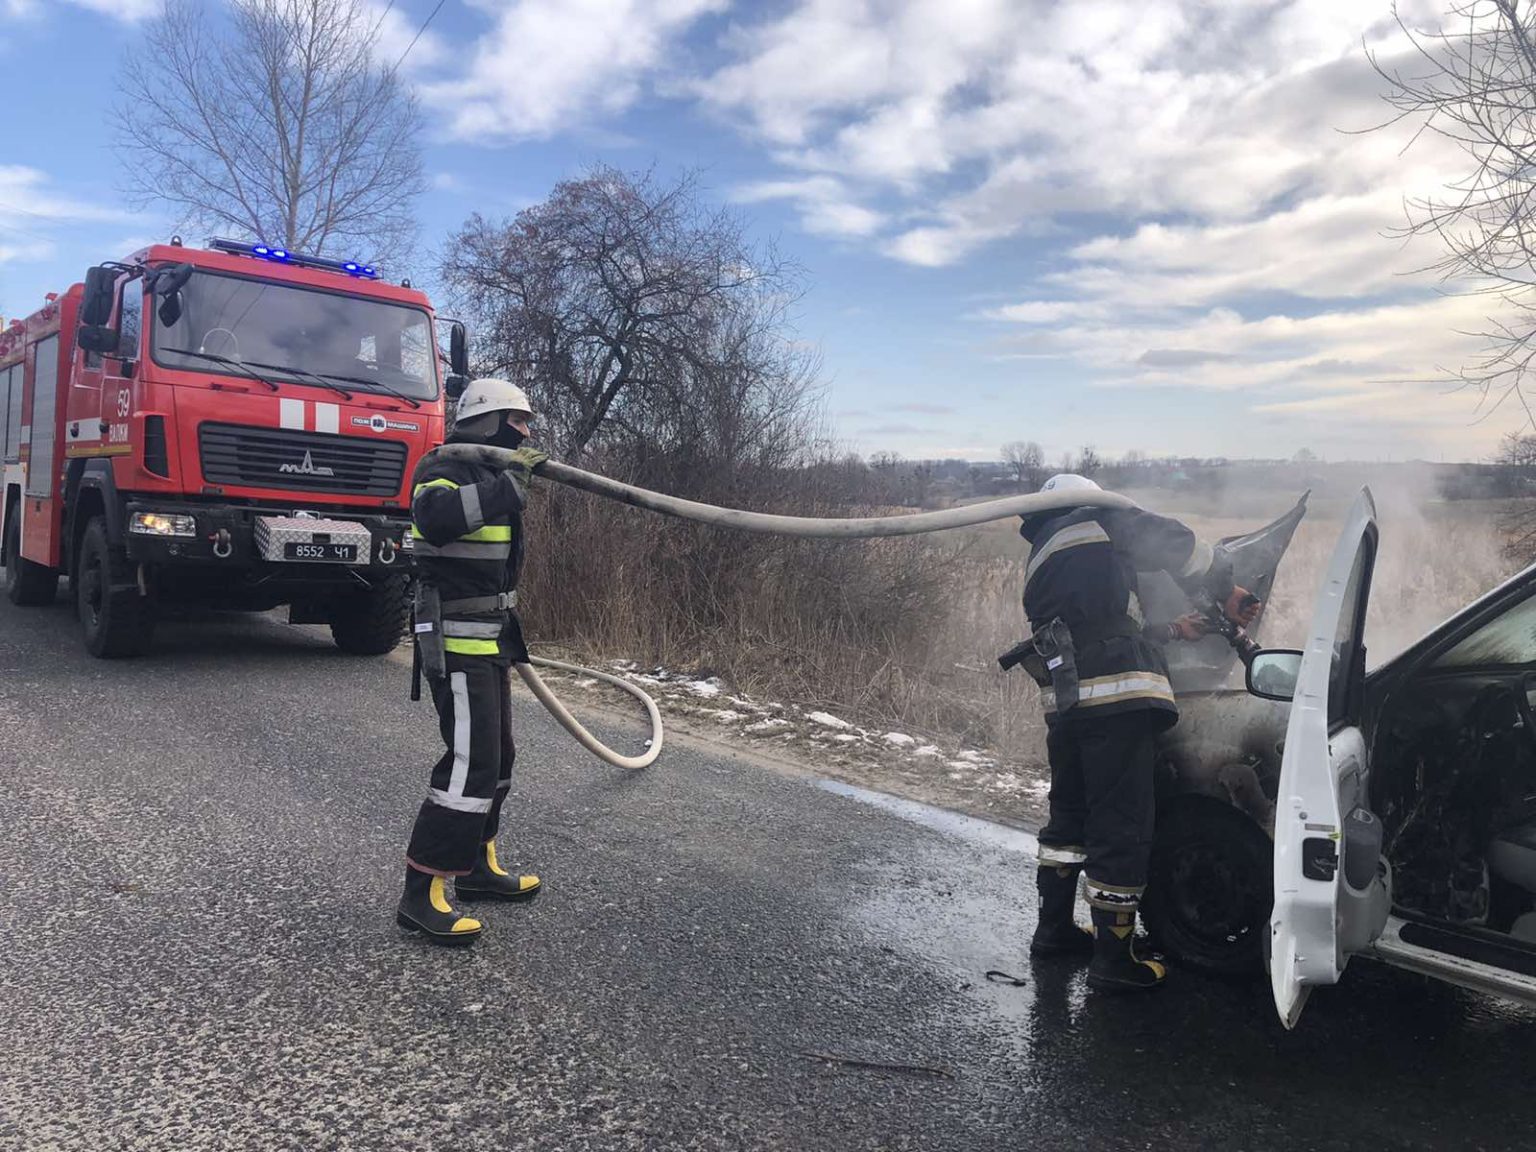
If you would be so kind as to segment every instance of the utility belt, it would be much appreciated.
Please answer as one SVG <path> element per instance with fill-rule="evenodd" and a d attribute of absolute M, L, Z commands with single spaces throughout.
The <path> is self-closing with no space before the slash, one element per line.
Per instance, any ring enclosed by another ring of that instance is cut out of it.
<path fill-rule="evenodd" d="M 446 677 L 447 640 L 481 641 L 497 644 L 515 620 L 514 611 L 517 601 L 516 590 L 491 595 L 443 600 L 436 586 L 418 580 L 415 585 L 412 612 L 412 632 L 415 643 L 411 700 L 420 700 L 420 677 L 423 671 L 430 680 Z M 462 615 L 501 616 L 493 620 L 465 620 L 454 618 Z M 524 652 L 520 628 L 516 628 L 517 639 L 512 645 L 514 652 Z"/>
<path fill-rule="evenodd" d="M 1041 688 L 1054 689 L 1056 711 L 1062 714 L 1079 702 L 1079 679 L 1077 656 L 1080 649 L 1116 638 L 1130 638 L 1140 635 L 1140 628 L 1132 618 L 1126 615 L 1098 621 L 1085 621 L 1070 629 L 1060 617 L 1037 629 L 1033 635 L 997 658 L 1004 672 L 1017 665 L 1022 666 Z"/>

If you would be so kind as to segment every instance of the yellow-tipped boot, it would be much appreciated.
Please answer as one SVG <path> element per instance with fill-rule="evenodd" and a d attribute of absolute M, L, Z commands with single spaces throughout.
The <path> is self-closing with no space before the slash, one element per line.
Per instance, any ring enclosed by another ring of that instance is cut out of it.
<path fill-rule="evenodd" d="M 397 923 L 403 928 L 424 934 L 430 942 L 447 945 L 466 945 L 477 939 L 483 930 L 481 922 L 473 918 L 461 916 L 447 900 L 444 877 L 429 874 L 407 867 L 405 889 L 397 910 Z"/>
<path fill-rule="evenodd" d="M 1090 987 L 1100 992 L 1119 993 L 1146 991 L 1160 987 L 1166 978 L 1166 969 L 1157 961 L 1139 959 L 1134 953 L 1133 943 L 1137 910 L 1133 907 L 1116 912 L 1093 907 L 1094 948 L 1087 978 Z"/>
<path fill-rule="evenodd" d="M 494 842 L 486 842 L 483 847 L 471 872 L 456 879 L 456 895 L 464 901 L 491 900 L 522 902 L 531 900 L 538 895 L 542 887 L 540 879 L 537 875 L 513 875 L 502 869 L 497 860 Z"/>

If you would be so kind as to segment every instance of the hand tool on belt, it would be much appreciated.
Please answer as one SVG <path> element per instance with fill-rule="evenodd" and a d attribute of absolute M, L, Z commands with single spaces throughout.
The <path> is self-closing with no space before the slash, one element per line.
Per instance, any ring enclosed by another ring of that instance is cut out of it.
<path fill-rule="evenodd" d="M 1088 646 L 1116 638 L 1131 638 L 1140 634 L 1140 629 L 1130 616 L 1122 616 L 1103 621 L 1082 622 L 1070 628 L 1062 619 L 1056 618 L 997 658 L 1004 671 L 1021 664 L 1041 688 L 1054 688 L 1057 713 L 1064 713 L 1077 704 L 1079 699 L 1078 653 Z"/>

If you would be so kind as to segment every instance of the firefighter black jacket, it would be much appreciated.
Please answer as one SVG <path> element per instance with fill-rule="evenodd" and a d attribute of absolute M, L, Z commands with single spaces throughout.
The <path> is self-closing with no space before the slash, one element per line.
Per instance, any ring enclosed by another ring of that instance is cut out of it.
<path fill-rule="evenodd" d="M 1032 546 L 1027 566 L 1023 603 L 1032 628 L 1038 635 L 1056 620 L 1064 623 L 1074 639 L 1078 702 L 1063 713 L 1074 717 L 1151 709 L 1163 714 L 1165 727 L 1176 723 L 1178 712 L 1161 647 L 1148 638 L 1136 593 L 1138 572 L 1166 571 L 1191 595 L 1207 593 L 1223 605 L 1233 589 L 1231 567 L 1179 521 L 1138 509 L 1084 508 L 1029 518 L 1020 528 Z M 1059 720 L 1053 691 L 1041 692 L 1048 722 Z"/>
<path fill-rule="evenodd" d="M 427 457 L 416 473 L 412 499 L 412 538 L 418 579 L 435 588 L 444 606 L 461 599 L 493 597 L 516 589 L 525 554 L 521 516 L 527 496 L 512 472 L 491 465 L 489 452 L 486 462 L 436 454 Z M 492 640 L 486 628 L 447 630 L 449 653 L 526 659 L 515 617 L 508 611 L 448 611 L 444 612 L 445 621 L 507 623 L 510 634 Z"/>

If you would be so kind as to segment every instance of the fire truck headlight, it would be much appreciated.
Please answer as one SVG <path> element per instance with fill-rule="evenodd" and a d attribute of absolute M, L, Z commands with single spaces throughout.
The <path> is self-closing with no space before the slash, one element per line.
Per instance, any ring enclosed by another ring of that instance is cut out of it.
<path fill-rule="evenodd" d="M 137 512 L 130 517 L 129 533 L 149 536 L 172 537 L 195 537 L 197 533 L 196 522 L 194 516 L 143 512 Z"/>

